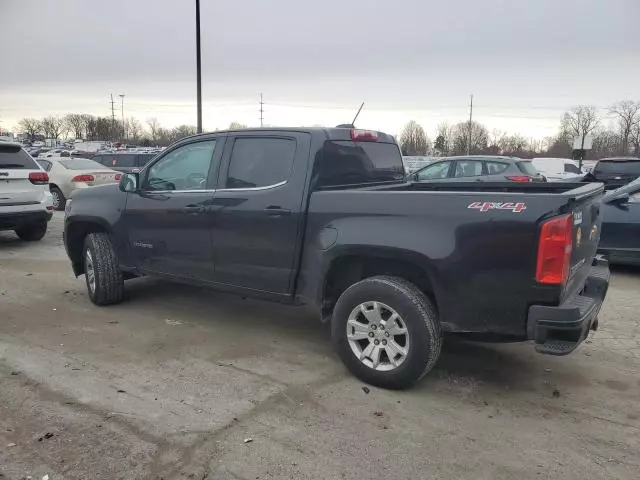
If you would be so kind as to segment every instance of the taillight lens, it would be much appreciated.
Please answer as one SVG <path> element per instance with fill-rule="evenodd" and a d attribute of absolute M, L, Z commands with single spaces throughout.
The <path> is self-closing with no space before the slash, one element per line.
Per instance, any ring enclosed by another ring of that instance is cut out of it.
<path fill-rule="evenodd" d="M 95 180 L 93 175 L 89 175 L 83 174 L 85 175 L 78 175 L 72 178 L 72 182 L 92 182 Z"/>
<path fill-rule="evenodd" d="M 351 129 L 350 134 L 352 140 L 357 141 L 377 141 L 378 137 L 378 133 L 375 131 L 366 130 L 358 129 Z"/>
<path fill-rule="evenodd" d="M 570 266 L 570 262 L 572 250 L 572 215 L 564 215 L 544 222 L 542 225 L 539 239 L 536 274 L 536 282 L 546 284 L 564 284 L 568 278 Z"/>
<path fill-rule="evenodd" d="M 45 172 L 30 172 L 29 175 L 29 179 L 32 184 L 39 185 L 44 185 L 48 183 L 49 182 L 49 178 L 47 173 Z"/>
<path fill-rule="evenodd" d="M 532 181 L 532 178 L 528 176 L 506 176 L 507 179 L 511 181 L 523 183 L 530 182 Z"/>
<path fill-rule="evenodd" d="M 115 181 L 120 181 L 121 177 L 121 174 L 116 174 L 114 177 Z"/>

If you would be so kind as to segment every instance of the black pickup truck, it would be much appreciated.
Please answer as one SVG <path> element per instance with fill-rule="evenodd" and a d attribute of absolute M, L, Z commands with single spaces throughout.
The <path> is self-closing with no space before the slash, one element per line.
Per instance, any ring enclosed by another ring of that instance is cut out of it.
<path fill-rule="evenodd" d="M 536 183 L 429 184 L 405 182 L 401 154 L 393 137 L 379 132 L 345 128 L 295 128 L 230 131 L 191 136 L 174 144 L 137 173 L 124 174 L 120 184 L 76 191 L 67 205 L 64 238 L 75 276 L 85 274 L 89 295 L 95 305 L 115 304 L 123 299 L 124 280 L 146 274 L 274 301 L 312 307 L 323 320 L 331 322 L 333 341 L 343 362 L 357 376 L 368 383 L 389 388 L 407 388 L 430 370 L 440 355 L 443 333 L 466 334 L 475 339 L 506 341 L 534 341 L 538 352 L 559 355 L 571 353 L 597 324 L 597 317 L 610 282 L 607 262 L 596 255 L 600 225 L 601 184 Z"/>

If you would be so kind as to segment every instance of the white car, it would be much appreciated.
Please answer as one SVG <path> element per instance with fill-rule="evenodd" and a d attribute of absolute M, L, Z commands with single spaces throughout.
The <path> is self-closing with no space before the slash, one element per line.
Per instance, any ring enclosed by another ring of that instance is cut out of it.
<path fill-rule="evenodd" d="M 533 166 L 550 181 L 566 180 L 575 177 L 581 177 L 586 173 L 581 170 L 577 161 L 571 159 L 559 158 L 544 158 L 541 157 L 532 159 Z"/>
<path fill-rule="evenodd" d="M 119 182 L 122 174 L 92 160 L 84 158 L 56 157 L 38 159 L 39 165 L 49 174 L 50 182 L 49 186 L 53 199 L 53 203 L 56 210 L 64 210 L 67 200 L 75 189 L 87 188 L 99 185 Z"/>
<path fill-rule="evenodd" d="M 53 214 L 53 199 L 49 190 L 48 175 L 36 162 L 19 144 L 10 142 L 0 142 L 0 230 L 13 230 L 22 239 L 28 241 L 37 241 L 42 239 L 46 233 L 48 223 Z"/>

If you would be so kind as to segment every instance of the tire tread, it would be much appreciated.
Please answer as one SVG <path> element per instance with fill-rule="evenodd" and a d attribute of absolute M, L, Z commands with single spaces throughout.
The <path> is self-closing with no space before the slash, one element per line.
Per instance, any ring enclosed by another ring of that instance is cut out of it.
<path fill-rule="evenodd" d="M 108 234 L 101 232 L 97 232 L 88 234 L 85 243 L 85 250 L 90 249 L 93 258 L 96 281 L 95 291 L 92 295 L 87 283 L 90 298 L 95 305 L 103 306 L 120 303 L 124 295 L 124 282 L 122 273 L 120 269 L 117 254 Z"/>

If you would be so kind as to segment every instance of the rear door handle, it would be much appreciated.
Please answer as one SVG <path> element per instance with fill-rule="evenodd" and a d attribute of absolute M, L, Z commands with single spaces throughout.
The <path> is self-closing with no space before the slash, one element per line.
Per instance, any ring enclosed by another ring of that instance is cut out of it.
<path fill-rule="evenodd" d="M 199 214 L 204 212 L 205 210 L 203 206 L 199 205 L 188 205 L 182 208 L 182 212 L 186 214 Z"/>
<path fill-rule="evenodd" d="M 291 210 L 282 208 L 283 207 L 277 206 L 269 206 L 264 209 L 264 211 L 270 216 L 282 216 L 289 215 L 291 214 Z"/>

